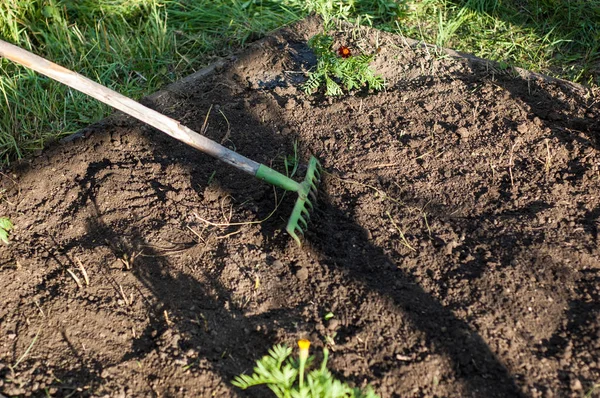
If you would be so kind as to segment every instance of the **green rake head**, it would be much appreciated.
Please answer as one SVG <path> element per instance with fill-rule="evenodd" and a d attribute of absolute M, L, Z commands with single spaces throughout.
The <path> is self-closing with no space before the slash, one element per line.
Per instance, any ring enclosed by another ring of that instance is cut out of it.
<path fill-rule="evenodd" d="M 274 185 L 289 191 L 293 191 L 298 193 L 298 198 L 288 222 L 286 229 L 289 234 L 297 243 L 300 248 L 302 244 L 301 239 L 299 235 L 304 235 L 304 230 L 307 228 L 310 214 L 317 199 L 317 187 L 320 182 L 321 174 L 321 165 L 314 156 L 310 158 L 307 171 L 304 180 L 300 183 L 266 166 L 261 164 L 255 175 L 256 177 Z"/>
<path fill-rule="evenodd" d="M 310 211 L 314 209 L 313 202 L 317 202 L 317 187 L 320 182 L 321 174 L 321 166 L 317 159 L 313 156 L 309 161 L 307 172 L 304 181 L 299 184 L 298 197 L 287 225 L 286 230 L 297 243 L 300 248 L 302 243 L 298 233 L 303 236 L 305 230 L 308 226 L 308 222 L 310 218 Z"/>

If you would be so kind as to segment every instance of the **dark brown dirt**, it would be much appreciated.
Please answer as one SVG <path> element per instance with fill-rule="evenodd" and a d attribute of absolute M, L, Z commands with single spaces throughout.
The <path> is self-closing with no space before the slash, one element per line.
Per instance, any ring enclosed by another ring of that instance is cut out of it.
<path fill-rule="evenodd" d="M 282 231 L 295 199 L 129 118 L 118 114 L 86 130 L 83 138 L 52 147 L 35 158 L 17 164 L 2 175 L 0 214 L 11 217 L 16 226 L 10 246 L 0 247 L 0 393 L 11 396 L 267 396 L 266 390 L 243 392 L 229 385 L 233 376 L 247 371 L 275 343 L 294 345 L 297 338 L 309 337 L 318 356 L 326 344 L 332 352 L 331 368 L 337 376 L 357 385 L 372 384 L 382 397 L 560 397 L 599 396 L 593 386 L 600 381 L 600 196 L 600 144 L 598 96 L 582 87 L 525 73 L 498 70 L 494 65 L 471 57 L 456 57 L 383 33 L 364 30 L 338 34 L 338 41 L 357 51 L 381 50 L 374 67 L 388 79 L 388 91 L 375 94 L 361 92 L 335 99 L 304 95 L 299 87 L 313 61 L 305 41 L 321 28 L 314 18 L 264 39 L 207 77 L 190 79 L 144 101 L 199 132 L 209 113 L 205 134 L 251 158 L 281 170 L 296 141 L 302 159 L 317 153 L 326 170 L 320 201 L 302 250 Z M 90 276 L 86 287 L 79 263 Z M 82 280 L 79 289 L 69 270 Z M 323 321 L 328 311 L 336 317 Z"/>

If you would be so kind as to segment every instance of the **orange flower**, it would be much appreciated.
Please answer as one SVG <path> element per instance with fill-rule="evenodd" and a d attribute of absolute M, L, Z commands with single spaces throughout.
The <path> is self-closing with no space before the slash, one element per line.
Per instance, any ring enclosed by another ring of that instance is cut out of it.
<path fill-rule="evenodd" d="M 349 48 L 345 46 L 341 46 L 338 50 L 338 55 L 339 55 L 343 58 L 347 58 L 351 56 L 352 55 L 350 50 Z"/>
<path fill-rule="evenodd" d="M 302 360 L 306 360 L 308 357 L 310 344 L 310 340 L 302 339 L 298 341 L 298 345 L 300 352 L 298 357 Z"/>

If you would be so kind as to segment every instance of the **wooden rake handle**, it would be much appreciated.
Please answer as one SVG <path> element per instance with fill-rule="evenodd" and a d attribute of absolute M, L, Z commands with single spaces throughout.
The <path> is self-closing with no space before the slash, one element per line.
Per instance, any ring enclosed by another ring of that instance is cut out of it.
<path fill-rule="evenodd" d="M 261 164 L 244 157 L 182 125 L 177 121 L 164 115 L 77 73 L 47 60 L 28 51 L 4 41 L 0 39 L 0 56 L 38 72 L 50 78 L 77 90 L 154 127 L 174 138 L 183 142 L 205 153 L 223 161 L 254 176 Z"/>

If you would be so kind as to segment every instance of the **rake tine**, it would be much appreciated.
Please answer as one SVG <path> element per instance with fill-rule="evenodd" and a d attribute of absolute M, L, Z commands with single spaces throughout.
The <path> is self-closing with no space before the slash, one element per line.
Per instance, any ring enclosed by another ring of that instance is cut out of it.
<path fill-rule="evenodd" d="M 301 247 L 301 240 L 295 232 L 296 231 L 292 231 L 288 230 L 288 234 L 292 237 L 299 247 L 300 245 Z"/>
<path fill-rule="evenodd" d="M 304 224 L 304 228 L 307 228 L 308 227 L 308 223 L 307 220 L 303 219 L 305 218 L 301 216 L 298 219 L 298 221 L 300 221 Z M 298 228 L 301 228 L 299 224 L 298 223 Z"/>
<path fill-rule="evenodd" d="M 310 212 L 305 208 L 303 208 L 301 213 L 303 213 L 306 217 L 307 221 L 310 220 Z"/>
<path fill-rule="evenodd" d="M 289 219 L 286 229 L 291 237 L 295 240 L 299 247 L 302 245 L 301 237 L 303 239 L 306 230 L 308 229 L 311 216 L 311 212 L 315 209 L 314 205 L 318 200 L 317 196 L 318 190 L 317 184 L 319 184 L 321 175 L 321 166 L 316 158 L 311 157 L 304 181 L 300 183 L 297 191 L 299 195 L 293 210 L 292 214 Z"/>
<path fill-rule="evenodd" d="M 307 199 L 305 202 L 308 207 L 309 207 L 310 211 L 314 210 L 314 208 L 312 202 L 311 202 Z M 306 210 L 306 206 L 304 209 Z"/>

